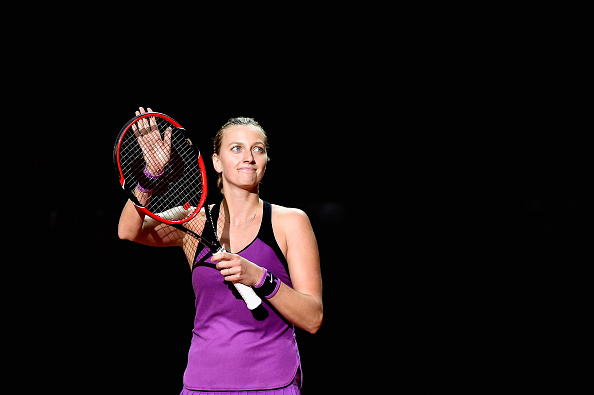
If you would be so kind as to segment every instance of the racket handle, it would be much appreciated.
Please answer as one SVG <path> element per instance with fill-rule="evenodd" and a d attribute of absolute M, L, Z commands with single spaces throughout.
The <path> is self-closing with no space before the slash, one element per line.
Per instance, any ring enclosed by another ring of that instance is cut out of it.
<path fill-rule="evenodd" d="M 234 285 L 244 300 L 247 306 L 250 310 L 254 310 L 256 308 L 260 305 L 262 301 L 258 295 L 254 291 L 251 287 L 245 285 L 240 283 L 234 283 Z"/>
<path fill-rule="evenodd" d="M 256 308 L 261 305 L 262 300 L 254 291 L 251 287 L 245 285 L 240 283 L 233 283 L 240 295 L 241 295 L 247 306 L 250 310 L 254 310 Z M 227 252 L 223 246 L 221 246 L 217 249 L 216 253 L 223 252 Z"/>

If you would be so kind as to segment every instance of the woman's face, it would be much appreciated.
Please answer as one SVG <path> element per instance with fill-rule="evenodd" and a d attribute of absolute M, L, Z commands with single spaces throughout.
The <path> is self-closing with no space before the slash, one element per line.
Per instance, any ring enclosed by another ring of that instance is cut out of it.
<path fill-rule="evenodd" d="M 225 129 L 221 143 L 219 154 L 213 154 L 212 159 L 215 170 L 223 175 L 223 181 L 238 186 L 244 189 L 256 189 L 262 178 L 266 169 L 267 157 L 265 138 L 264 134 L 258 129 L 242 125 L 236 125 Z"/>

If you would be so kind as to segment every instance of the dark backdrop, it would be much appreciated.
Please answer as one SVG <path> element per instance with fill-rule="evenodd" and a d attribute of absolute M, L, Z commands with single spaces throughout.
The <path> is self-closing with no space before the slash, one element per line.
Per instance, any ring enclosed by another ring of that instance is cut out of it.
<path fill-rule="evenodd" d="M 117 239 L 117 221 L 125 199 L 113 171 L 112 152 L 115 136 L 139 105 L 169 114 L 182 124 L 207 157 L 211 152 L 211 137 L 230 116 L 253 116 L 269 132 L 271 161 L 261 189 L 262 198 L 277 204 L 302 208 L 310 217 L 319 242 L 324 284 L 325 320 L 319 334 L 298 333 L 305 378 L 303 394 L 318 394 L 338 384 L 353 390 L 395 388 L 407 393 L 430 388 L 471 388 L 475 393 L 500 387 L 518 378 L 523 388 L 573 382 L 585 369 L 575 362 L 581 354 L 592 240 L 591 139 L 583 75 L 585 54 L 577 39 L 584 34 L 559 28 L 557 16 L 537 22 L 532 12 L 482 32 L 480 26 L 442 22 L 441 14 L 428 22 L 426 12 L 411 24 L 359 22 L 360 13 L 347 9 L 299 19 L 298 24 L 283 32 L 284 18 L 260 22 L 257 30 L 229 36 L 220 31 L 229 15 L 215 17 L 219 29 L 206 27 L 207 12 L 173 29 L 135 28 L 139 10 L 89 22 L 88 15 L 65 23 L 39 12 L 14 30 L 27 37 L 11 43 L 6 99 L 13 109 L 3 133 L 13 160 L 4 162 L 5 185 L 15 178 L 22 181 L 3 190 L 11 205 L 5 208 L 5 233 L 9 234 L 4 270 L 7 341 L 17 343 L 8 375 L 36 389 L 58 388 L 61 392 L 112 393 L 136 389 L 155 394 L 179 392 L 192 328 L 193 300 L 188 267 L 180 251 L 139 246 Z M 26 29 L 42 26 L 38 35 Z M 305 39 L 303 29 L 314 29 Z M 569 365 L 571 376 L 561 373 Z"/>
<path fill-rule="evenodd" d="M 419 111 L 405 114 L 406 102 L 387 119 L 385 109 L 365 103 L 367 91 L 361 87 L 339 90 L 324 87 L 324 78 L 308 84 L 295 81 L 281 95 L 274 85 L 204 89 L 189 77 L 174 97 L 171 90 L 155 90 L 149 85 L 122 94 L 116 81 L 68 87 L 69 100 L 37 111 L 38 129 L 27 137 L 36 140 L 33 159 L 23 164 L 31 181 L 24 185 L 26 210 L 34 211 L 35 220 L 15 229 L 22 275 L 5 279 L 15 287 L 13 306 L 19 319 L 11 322 L 27 344 L 18 359 L 21 372 L 39 368 L 35 374 L 41 385 L 91 386 L 99 393 L 119 385 L 142 387 L 157 394 L 179 391 L 191 335 L 194 310 L 189 271 L 182 251 L 144 247 L 117 239 L 117 219 L 126 199 L 113 172 L 112 153 L 114 138 L 139 105 L 167 113 L 184 125 L 207 159 L 212 152 L 211 138 L 228 118 L 239 115 L 255 117 L 269 133 L 271 161 L 261 188 L 261 198 L 277 204 L 301 208 L 309 215 L 319 242 L 324 286 L 325 322 L 317 335 L 297 331 L 305 378 L 303 393 L 320 394 L 346 378 L 353 389 L 385 388 L 395 381 L 402 387 L 454 385 L 465 377 L 465 368 L 474 372 L 471 388 L 493 387 L 488 377 L 503 370 L 546 382 L 559 379 L 555 359 L 572 357 L 583 319 L 580 311 L 586 298 L 585 269 L 591 259 L 592 217 L 589 165 L 592 140 L 571 117 L 572 105 L 543 106 L 540 100 L 527 107 L 511 99 L 506 105 L 507 115 L 487 123 L 488 115 L 479 110 L 468 119 L 449 107 L 437 107 L 420 126 L 416 121 Z M 72 108 L 68 124 L 50 124 L 58 118 L 55 108 Z M 220 198 L 211 180 L 208 199 Z M 215 179 L 210 160 L 206 160 L 210 180 Z M 449 125 L 450 120 L 459 122 L 460 131 Z M 489 358 L 487 365 L 471 363 Z"/>
<path fill-rule="evenodd" d="M 208 201 L 220 201 L 210 158 L 214 133 L 232 116 L 252 116 L 268 131 L 271 161 L 259 192 L 262 198 L 273 203 L 302 209 L 309 215 L 319 244 L 324 285 L 325 320 L 322 328 L 315 336 L 299 330 L 297 335 L 304 372 L 304 393 L 320 393 L 342 379 L 337 373 L 348 375 L 354 359 L 359 367 L 367 344 L 352 340 L 359 333 L 369 333 L 370 329 L 355 319 L 363 302 L 358 295 L 347 295 L 346 290 L 358 287 L 351 279 L 367 275 L 353 271 L 363 252 L 374 243 L 375 229 L 351 222 L 365 209 L 360 200 L 373 186 L 360 154 L 369 150 L 370 142 L 365 138 L 363 109 L 353 103 L 361 100 L 353 85 L 346 89 L 331 78 L 311 82 L 278 76 L 278 83 L 259 84 L 248 77 L 229 76 L 222 85 L 187 76 L 170 86 L 120 77 L 95 79 L 88 75 L 80 78 L 85 83 L 50 83 L 38 99 L 45 104 L 35 113 L 36 130 L 28 134 L 35 142 L 32 159 L 23 165 L 33 180 L 26 185 L 28 206 L 35 210 L 36 222 L 20 240 L 25 263 L 18 293 L 34 297 L 18 314 L 26 319 L 18 324 L 28 345 L 24 360 L 32 358 L 45 369 L 35 374 L 42 385 L 92 386 L 92 393 L 111 392 L 112 386 L 137 387 L 155 394 L 180 392 L 190 342 L 194 311 L 190 272 L 182 251 L 174 248 L 155 249 L 117 239 L 117 222 L 126 198 L 116 178 L 112 158 L 113 144 L 118 133 L 139 106 L 166 113 L 180 122 L 204 155 L 209 179 Z M 55 89 L 62 89 L 62 97 L 52 102 Z M 54 123 L 62 114 L 67 109 L 68 119 Z M 350 230 L 366 236 L 348 235 Z M 120 88 L 130 81 L 128 89 Z"/>

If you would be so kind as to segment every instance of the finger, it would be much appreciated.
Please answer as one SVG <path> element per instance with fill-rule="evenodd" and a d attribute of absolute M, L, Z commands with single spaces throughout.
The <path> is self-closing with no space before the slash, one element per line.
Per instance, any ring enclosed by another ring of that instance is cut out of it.
<path fill-rule="evenodd" d="M 169 150 L 171 146 L 171 139 L 172 129 L 173 128 L 169 127 L 165 130 L 164 137 L 164 144 L 166 149 Z"/>
<path fill-rule="evenodd" d="M 150 117 L 149 124 L 150 122 L 150 132 L 154 134 L 159 137 L 159 141 L 160 139 L 160 134 L 157 132 L 159 132 L 158 127 L 154 119 L 154 117 Z"/>
<path fill-rule="evenodd" d="M 219 255 L 215 257 L 211 257 L 211 260 L 213 263 L 216 262 L 216 267 L 219 271 L 226 268 L 233 267 L 238 265 L 238 263 L 233 260 L 232 257 L 229 257 Z M 222 253 L 225 254 L 227 253 Z"/>
<path fill-rule="evenodd" d="M 145 129 L 146 118 L 142 118 L 139 122 L 140 123 L 142 128 Z M 144 108 L 139 106 L 140 114 L 144 114 L 145 112 Z"/>
<path fill-rule="evenodd" d="M 143 126 L 142 119 L 138 119 L 133 125 L 133 129 L 134 131 L 138 131 L 137 136 L 138 138 L 139 134 L 141 137 L 143 134 Z M 137 117 L 141 115 L 141 112 L 137 111 L 135 111 L 135 114 Z"/>
<path fill-rule="evenodd" d="M 149 120 L 151 131 L 157 131 L 158 129 L 155 117 L 150 117 Z M 148 112 L 153 112 L 151 108 L 148 108 Z"/>
<path fill-rule="evenodd" d="M 224 276 L 224 280 L 229 282 L 236 283 L 241 281 L 242 279 L 241 275 L 237 272 L 237 269 L 232 268 L 230 269 L 225 269 L 220 272 Z"/>
<path fill-rule="evenodd" d="M 144 119 L 143 117 L 141 121 L 143 122 L 143 128 L 145 129 L 145 133 L 148 133 L 149 131 L 149 127 L 148 118 L 145 117 Z"/>
<path fill-rule="evenodd" d="M 138 121 L 139 127 L 140 130 L 141 128 L 141 134 L 145 134 L 147 132 L 146 131 L 142 129 L 148 129 L 148 123 L 146 119 L 147 118 L 143 118 Z M 145 113 L 145 111 L 143 107 L 139 107 L 139 113 L 137 110 L 136 115 L 146 114 Z"/>
<path fill-rule="evenodd" d="M 138 129 L 138 133 L 141 137 L 145 135 L 145 130 L 144 125 L 141 118 L 136 123 Z"/>
<path fill-rule="evenodd" d="M 233 267 L 232 263 L 229 261 L 219 261 L 221 262 L 217 262 L 216 266 L 215 266 L 217 270 L 222 271 L 224 270 L 226 272 L 227 269 Z"/>
<path fill-rule="evenodd" d="M 211 261 L 218 261 L 216 262 L 222 261 L 226 261 L 230 260 L 233 256 L 234 255 L 226 252 L 219 252 L 214 254 L 213 254 L 211 258 Z"/>
<path fill-rule="evenodd" d="M 139 119 L 138 121 L 134 122 L 132 126 L 134 133 L 135 131 L 135 136 L 138 137 L 142 136 L 143 134 L 142 124 L 141 123 Z"/>
<path fill-rule="evenodd" d="M 136 122 L 135 121 L 132 125 L 132 128 L 135 133 L 135 136 L 138 137 L 139 135 L 138 128 L 136 124 L 138 123 Z M 135 115 L 138 116 L 140 115 L 140 113 L 139 111 L 135 111 Z"/>
<path fill-rule="evenodd" d="M 230 262 L 230 261 L 221 260 L 219 261 L 213 260 L 211 257 L 211 261 L 216 262 L 216 264 L 215 266 L 217 270 L 222 270 L 233 266 Z"/>

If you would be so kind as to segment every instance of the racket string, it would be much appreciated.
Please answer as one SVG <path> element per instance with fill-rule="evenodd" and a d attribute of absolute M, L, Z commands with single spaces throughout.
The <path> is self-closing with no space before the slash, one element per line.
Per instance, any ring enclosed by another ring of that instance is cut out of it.
<path fill-rule="evenodd" d="M 126 133 L 122 140 L 120 148 L 120 162 L 127 189 L 132 192 L 138 184 L 147 189 L 145 185 L 149 185 L 152 192 L 146 208 L 154 214 L 170 220 L 181 220 L 191 215 L 200 202 L 203 191 L 202 178 L 202 171 L 199 165 L 196 152 L 184 135 L 182 131 L 161 117 L 148 117 L 155 119 L 149 121 L 152 128 L 148 130 L 143 126 L 145 134 L 137 136 L 141 133 Z M 153 168 L 164 168 L 162 175 L 156 178 L 148 176 L 144 172 L 148 164 L 145 160 L 155 158 L 151 160 L 164 159 L 162 149 L 155 143 L 157 138 L 164 142 L 165 132 L 169 127 L 171 131 L 171 147 L 168 161 L 151 162 Z M 144 143 L 145 151 L 152 149 L 155 155 L 144 155 L 139 139 L 148 139 Z M 142 119 L 137 122 L 137 130 L 141 131 L 140 122 L 147 119 Z M 154 134 L 158 132 L 158 137 Z"/>

